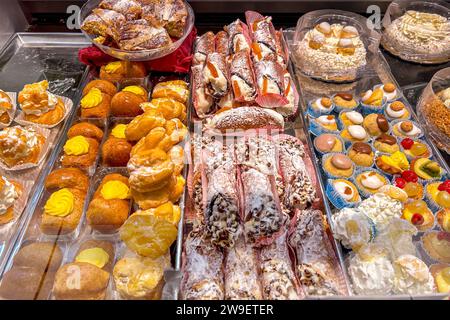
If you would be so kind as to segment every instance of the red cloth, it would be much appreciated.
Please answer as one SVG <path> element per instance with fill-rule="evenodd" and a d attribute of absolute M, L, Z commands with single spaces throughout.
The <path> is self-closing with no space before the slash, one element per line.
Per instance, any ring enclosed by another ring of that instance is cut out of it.
<path fill-rule="evenodd" d="M 193 27 L 192 31 L 186 38 L 179 48 L 172 53 L 164 57 L 154 60 L 144 62 L 148 70 L 162 72 L 169 72 L 188 73 L 192 62 L 192 48 L 198 31 Z M 85 64 L 90 66 L 99 67 L 113 61 L 118 60 L 113 57 L 109 56 L 94 45 L 89 46 L 91 47 L 80 49 L 78 55 L 80 61 Z"/>

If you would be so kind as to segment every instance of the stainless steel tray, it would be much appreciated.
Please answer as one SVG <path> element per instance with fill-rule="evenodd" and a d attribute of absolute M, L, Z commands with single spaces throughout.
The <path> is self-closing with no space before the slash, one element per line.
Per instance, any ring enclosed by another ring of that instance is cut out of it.
<path fill-rule="evenodd" d="M 52 85 L 57 84 L 53 88 L 60 94 L 71 98 L 75 104 L 79 98 L 79 87 L 87 73 L 87 67 L 78 62 L 77 55 L 77 50 L 90 44 L 80 35 L 76 34 L 48 33 L 16 33 L 8 41 L 0 52 L 0 88 L 6 91 L 19 92 L 25 84 L 47 79 Z M 25 223 L 33 211 L 42 190 L 43 179 L 48 173 L 55 159 L 57 148 L 61 141 L 60 137 L 64 135 L 73 116 L 73 111 L 63 123 L 52 129 L 52 138 L 54 142 L 54 148 L 48 151 L 45 159 L 38 168 L 31 170 L 24 170 L 19 173 L 13 172 L 12 176 L 19 174 L 32 179 L 34 184 L 29 193 L 27 205 L 13 227 L 8 239 L 0 243 L 0 276 L 2 275 L 8 257 L 13 249 Z"/>
<path fill-rule="evenodd" d="M 325 194 L 325 185 L 326 178 L 322 177 L 319 165 L 321 161 L 316 155 L 312 141 L 311 136 L 308 131 L 309 121 L 308 117 L 306 116 L 307 102 L 310 97 L 315 94 L 325 94 L 330 91 L 334 91 L 338 90 L 343 91 L 349 90 L 349 88 L 357 88 L 365 85 L 366 80 L 364 77 L 356 82 L 345 84 L 337 84 L 327 83 L 312 79 L 306 76 L 299 70 L 295 68 L 294 73 L 300 95 L 300 115 L 298 120 L 302 123 L 303 132 L 300 134 L 306 137 L 308 144 L 316 170 L 318 180 L 322 193 L 328 221 L 333 231 L 333 224 L 331 223 L 332 207 Z M 367 77 L 376 78 L 381 82 L 391 82 L 400 88 L 390 69 L 389 65 L 380 51 L 374 57 L 375 60 L 369 62 L 371 67 L 368 71 Z M 364 296 L 356 295 L 350 290 L 351 298 L 362 299 L 442 299 L 449 296 L 446 294 L 439 294 L 418 296 L 404 295 L 374 296 Z M 335 241 L 340 258 L 341 266 L 344 271 L 348 286 L 351 290 L 351 283 L 348 275 L 347 268 L 344 262 L 345 258 L 344 250 L 339 241 Z M 428 142 L 436 159 L 443 168 L 449 173 L 449 167 L 439 151 L 432 143 Z M 289 29 L 284 31 L 285 39 L 289 46 L 291 45 L 295 29 Z M 408 101 L 402 94 L 403 100 L 411 113 L 412 119 L 419 123 L 417 116 Z M 294 67 L 292 62 L 290 66 Z"/>

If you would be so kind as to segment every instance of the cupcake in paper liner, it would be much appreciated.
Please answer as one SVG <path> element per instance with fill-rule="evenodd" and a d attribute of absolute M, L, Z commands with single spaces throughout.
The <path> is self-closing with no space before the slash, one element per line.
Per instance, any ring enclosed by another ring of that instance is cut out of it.
<path fill-rule="evenodd" d="M 429 208 L 427 203 L 423 200 L 414 200 L 405 204 L 402 212 L 402 218 L 408 221 L 418 229 L 418 231 L 423 232 L 433 229 L 435 225 L 435 217 L 431 209 Z"/>
<path fill-rule="evenodd" d="M 354 142 L 348 150 L 347 155 L 357 166 L 370 168 L 374 165 L 375 151 L 372 146 L 368 143 L 362 142 Z"/>
<path fill-rule="evenodd" d="M 423 130 L 416 122 L 409 120 L 396 120 L 391 123 L 391 127 L 390 134 L 397 137 L 402 138 L 421 138 L 424 134 Z"/>
<path fill-rule="evenodd" d="M 352 178 L 355 170 L 355 165 L 348 156 L 343 153 L 330 153 L 322 156 L 322 169 L 324 173 L 328 178 L 333 179 L 341 178 L 344 179 L 348 179 Z"/>
<path fill-rule="evenodd" d="M 443 231 L 431 230 L 424 234 L 421 239 L 421 248 L 424 254 L 433 262 L 450 263 L 450 233 Z"/>
<path fill-rule="evenodd" d="M 344 142 L 338 135 L 329 133 L 324 133 L 320 135 L 316 137 L 315 137 L 313 142 L 316 152 L 320 154 L 321 155 L 327 154 L 331 152 L 344 152 L 345 150 L 345 146 Z"/>
<path fill-rule="evenodd" d="M 424 141 L 419 139 L 405 138 L 399 138 L 400 143 L 399 143 L 401 151 L 405 154 L 409 160 L 412 160 L 417 157 L 430 158 L 433 156 L 432 150 L 431 149 L 429 145 Z"/>
<path fill-rule="evenodd" d="M 17 107 L 16 102 L 16 93 L 14 92 L 5 92 L 2 90 L 0 90 L 0 129 L 3 128 L 7 127 L 11 124 L 14 119 Z"/>
<path fill-rule="evenodd" d="M 400 100 L 398 100 L 387 103 L 384 112 L 384 114 L 388 120 L 392 121 L 399 120 L 406 120 L 410 119 L 411 115 L 410 112 L 404 103 Z"/>
<path fill-rule="evenodd" d="M 363 115 L 359 112 L 354 110 L 350 111 L 341 111 L 338 116 L 338 124 L 340 129 L 342 130 L 346 128 L 351 125 L 362 125 L 364 119 Z"/>
<path fill-rule="evenodd" d="M 383 94 L 383 90 L 379 88 L 374 90 L 369 90 L 365 92 L 361 95 L 361 106 L 363 114 L 366 115 L 373 113 L 377 113 L 380 114 L 384 112 L 384 108 L 386 104 L 387 101 Z"/>
<path fill-rule="evenodd" d="M 377 232 L 374 222 L 362 212 L 356 209 L 349 208 L 345 208 L 332 215 L 333 231 L 333 236 L 342 243 L 345 248 L 357 251 L 363 246 L 371 242 L 375 239 Z"/>
<path fill-rule="evenodd" d="M 339 113 L 343 111 L 345 112 L 352 111 L 358 111 L 359 109 L 359 101 L 352 95 L 354 94 L 344 92 L 340 92 L 333 95 L 332 100 L 335 106 L 335 111 Z"/>
<path fill-rule="evenodd" d="M 327 197 L 336 209 L 341 209 L 347 207 L 355 207 L 361 200 L 359 193 L 355 185 L 351 182 L 345 179 L 328 179 L 326 187 L 326 193 Z"/>
<path fill-rule="evenodd" d="M 437 224 L 441 230 L 446 232 L 450 233 L 450 209 L 442 209 L 438 211 L 435 216 L 436 216 Z"/>
<path fill-rule="evenodd" d="M 442 209 L 450 210 L 450 180 L 443 181 L 437 181 L 426 184 L 425 189 L 425 194 L 426 200 L 428 204 L 433 211 L 438 211 Z"/>
<path fill-rule="evenodd" d="M 309 130 L 313 135 L 318 136 L 322 134 L 323 133 L 338 133 L 338 128 L 336 119 L 335 115 L 323 115 L 316 118 L 312 118 L 310 119 Z"/>
<path fill-rule="evenodd" d="M 379 192 L 380 189 L 384 186 L 390 184 L 389 179 L 383 174 L 379 170 L 371 168 L 358 168 L 356 171 L 352 180 L 355 185 L 357 186 L 358 190 L 363 197 L 367 198 Z"/>
<path fill-rule="evenodd" d="M 389 83 L 377 85 L 374 88 L 374 90 L 381 89 L 383 95 L 387 102 L 391 102 L 395 100 L 400 98 L 400 92 L 397 88 L 396 85 L 390 82 Z"/>
<path fill-rule="evenodd" d="M 335 108 L 335 106 L 330 98 L 326 97 L 320 97 L 313 100 L 308 103 L 308 114 L 313 117 L 318 117 L 322 115 L 327 115 L 331 113 L 332 113 Z"/>
<path fill-rule="evenodd" d="M 437 263 L 439 264 L 434 264 L 429 267 L 429 269 L 434 278 L 434 279 L 436 286 L 437 292 L 447 294 L 450 292 L 450 266 L 449 264 Z"/>
<path fill-rule="evenodd" d="M 367 142 L 371 139 L 369 135 L 362 125 L 351 125 L 346 128 L 343 129 L 340 133 L 341 138 L 345 141 L 346 147 L 350 147 L 352 143 L 357 142 Z"/>
<path fill-rule="evenodd" d="M 425 192 L 422 179 L 421 181 L 416 174 L 410 170 L 406 170 L 400 175 L 394 175 L 391 180 L 392 185 L 399 188 L 404 191 L 407 195 L 408 201 L 415 200 L 423 200 Z"/>
<path fill-rule="evenodd" d="M 363 126 L 367 133 L 372 137 L 377 137 L 384 133 L 385 134 L 389 133 L 390 127 L 389 122 L 383 114 L 379 114 L 373 113 L 364 117 Z"/>
<path fill-rule="evenodd" d="M 397 151 L 392 154 L 385 154 L 379 153 L 375 160 L 375 165 L 377 169 L 391 179 L 393 175 L 400 174 L 404 171 L 408 170 L 410 167 L 409 161 L 404 153 L 400 151 Z"/>
<path fill-rule="evenodd" d="M 439 164 L 438 162 L 432 159 L 424 158 L 414 158 L 410 163 L 410 169 L 424 182 L 441 181 L 446 177 L 447 173 Z"/>
<path fill-rule="evenodd" d="M 394 135 L 384 134 L 384 133 L 372 140 L 372 145 L 375 150 L 384 153 L 392 154 L 397 151 L 400 151 L 400 148 L 397 137 L 393 136 Z"/>

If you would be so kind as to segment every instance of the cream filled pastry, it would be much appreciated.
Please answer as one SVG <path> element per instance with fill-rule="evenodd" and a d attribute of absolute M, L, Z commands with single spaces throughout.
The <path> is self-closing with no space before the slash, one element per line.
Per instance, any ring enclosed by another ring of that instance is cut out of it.
<path fill-rule="evenodd" d="M 349 111 L 351 112 L 346 112 L 345 114 L 349 121 L 351 121 L 352 124 L 356 125 L 360 125 L 362 124 L 364 119 L 360 112 L 354 111 Z"/>
<path fill-rule="evenodd" d="M 17 199 L 19 197 L 19 193 L 15 185 L 6 178 L 7 177 L 0 176 L 0 216 L 7 215 L 9 210 L 13 207 L 14 203 Z M 3 219 L 0 218 L 0 224 Z"/>
<path fill-rule="evenodd" d="M 416 247 L 413 242 L 413 238 L 418 232 L 417 228 L 412 224 L 404 219 L 393 217 L 390 221 L 382 231 L 376 236 L 375 242 L 384 245 L 390 251 L 390 255 L 393 260 L 400 256 L 405 254 L 414 255 L 416 254 Z"/>
<path fill-rule="evenodd" d="M 335 190 L 339 195 L 341 197 L 346 201 L 348 202 L 352 202 L 359 201 L 360 199 L 359 195 L 356 189 L 356 187 L 348 181 L 340 179 L 334 181 L 333 186 Z"/>
<path fill-rule="evenodd" d="M 387 83 L 385 84 L 380 86 L 383 92 L 383 96 L 385 97 L 387 101 L 391 101 L 398 97 L 398 92 L 395 85 L 392 83 Z"/>
<path fill-rule="evenodd" d="M 357 250 L 362 246 L 370 242 L 374 239 L 376 232 L 374 223 L 363 213 L 358 210 L 348 208 L 344 208 L 332 216 L 333 226 L 333 234 L 336 239 L 340 240 L 343 246 L 350 249 Z"/>
<path fill-rule="evenodd" d="M 363 127 L 359 125 L 352 125 L 348 127 L 348 131 L 350 135 L 354 138 L 358 140 L 363 140 L 367 137 L 367 133 Z"/>
<path fill-rule="evenodd" d="M 435 292 L 435 288 L 434 279 L 427 266 L 422 260 L 412 255 L 407 254 L 399 257 L 393 263 L 395 273 L 394 284 L 394 292 L 398 294 L 423 295 L 431 294 Z"/>
<path fill-rule="evenodd" d="M 406 118 L 409 116 L 409 113 L 402 101 L 394 101 L 387 106 L 385 112 L 387 116 L 393 119 L 397 119 Z"/>
<path fill-rule="evenodd" d="M 360 295 L 386 295 L 392 291 L 394 280 L 394 269 L 388 257 L 387 249 L 377 244 L 369 244 L 364 246 L 350 259 L 348 271 L 353 283 L 353 288 L 356 293 Z"/>
<path fill-rule="evenodd" d="M 410 121 L 404 121 L 397 123 L 393 128 L 393 133 L 398 136 L 408 136 L 406 137 L 416 136 L 420 135 L 422 132 L 422 130 L 412 122 Z"/>
<path fill-rule="evenodd" d="M 54 109 L 57 105 L 58 101 L 57 97 L 48 91 L 48 82 L 45 80 L 37 83 L 25 85 L 23 89 L 19 94 L 18 98 L 21 108 L 25 114 L 38 115 L 38 116 L 43 114 Z"/>
<path fill-rule="evenodd" d="M 36 163 L 38 159 L 42 145 L 44 144 L 45 138 L 39 134 L 31 127 L 25 128 L 18 126 L 6 128 L 0 131 L 0 158 L 4 163 L 10 167 L 20 164 L 29 163 Z"/>
<path fill-rule="evenodd" d="M 402 206 L 401 202 L 397 201 L 386 195 L 381 193 L 378 193 L 361 202 L 358 208 L 374 221 L 378 229 L 380 229 L 390 223 L 393 218 L 400 218 L 402 214 Z"/>

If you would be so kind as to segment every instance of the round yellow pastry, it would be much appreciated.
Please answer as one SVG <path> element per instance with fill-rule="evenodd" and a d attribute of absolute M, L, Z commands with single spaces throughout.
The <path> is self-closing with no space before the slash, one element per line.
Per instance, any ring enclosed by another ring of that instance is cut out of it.
<path fill-rule="evenodd" d="M 87 154 L 89 151 L 89 143 L 84 136 L 79 135 L 67 140 L 64 146 L 64 152 L 68 155 L 73 155 L 77 156 Z"/>
<path fill-rule="evenodd" d="M 93 108 L 101 104 L 103 100 L 102 93 L 98 88 L 92 88 L 81 100 L 80 105 L 81 103 L 81 107 L 86 109 Z"/>
<path fill-rule="evenodd" d="M 63 188 L 53 193 L 47 201 L 44 207 L 44 213 L 50 215 L 54 216 L 63 217 L 68 216 L 73 211 L 74 205 L 74 196 L 70 190 L 66 188 Z"/>
<path fill-rule="evenodd" d="M 130 190 L 128 186 L 124 183 L 120 181 L 116 180 L 112 180 L 107 182 L 103 185 L 103 186 L 101 190 L 101 194 L 103 198 L 107 200 L 118 199 L 129 199 L 130 195 Z"/>

